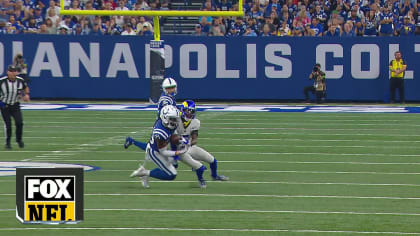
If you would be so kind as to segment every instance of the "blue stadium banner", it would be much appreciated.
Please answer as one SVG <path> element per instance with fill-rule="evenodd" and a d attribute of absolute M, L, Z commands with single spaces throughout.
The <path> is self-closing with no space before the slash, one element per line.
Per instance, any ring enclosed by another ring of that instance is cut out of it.
<path fill-rule="evenodd" d="M 319 62 L 326 73 L 328 99 L 363 101 L 383 101 L 389 98 L 389 63 L 395 51 L 400 50 L 408 66 L 405 83 L 406 87 L 406 101 L 420 101 L 420 94 L 417 90 L 420 86 L 420 43 L 417 37 L 348 38 L 270 37 L 265 38 L 247 37 L 228 38 L 224 37 L 208 37 L 166 36 L 165 41 L 165 75 L 173 77 L 177 80 L 179 87 L 178 98 L 205 99 L 303 99 L 303 87 L 312 84 L 307 78 L 315 63 Z M 149 47 L 150 37 L 83 36 L 33 35 L 3 35 L 0 39 L 0 74 L 4 75 L 6 66 L 12 62 L 13 55 L 22 51 L 29 67 L 28 73 L 31 79 L 32 98 L 124 99 L 142 99 L 147 100 L 150 96 L 150 58 Z"/>

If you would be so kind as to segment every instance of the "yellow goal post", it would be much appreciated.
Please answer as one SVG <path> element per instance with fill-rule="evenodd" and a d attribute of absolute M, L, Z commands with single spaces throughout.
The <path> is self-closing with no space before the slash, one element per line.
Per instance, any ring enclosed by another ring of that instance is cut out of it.
<path fill-rule="evenodd" d="M 238 11 L 192 11 L 188 10 L 184 11 L 176 10 L 147 10 L 135 11 L 127 10 L 129 11 L 109 10 L 64 10 L 64 0 L 61 0 L 60 9 L 60 15 L 80 15 L 115 16 L 153 16 L 154 26 L 154 36 L 155 40 L 160 40 L 159 20 L 159 16 L 244 16 L 243 7 L 243 0 L 238 1 Z"/>

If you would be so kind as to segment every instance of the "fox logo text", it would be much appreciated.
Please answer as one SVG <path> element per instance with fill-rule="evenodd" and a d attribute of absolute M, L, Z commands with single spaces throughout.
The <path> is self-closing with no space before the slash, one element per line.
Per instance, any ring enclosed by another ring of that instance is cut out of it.
<path fill-rule="evenodd" d="M 19 201 L 23 200 L 23 213 L 22 220 L 25 222 L 62 222 L 62 223 L 80 220 L 78 216 L 78 208 L 83 206 L 82 198 L 80 190 L 84 189 L 77 185 L 80 183 L 79 176 L 75 174 L 61 173 L 57 173 L 57 169 L 44 169 L 49 171 L 54 171 L 55 174 L 46 173 L 42 175 L 38 173 L 34 174 L 25 174 L 23 177 L 23 199 L 17 196 L 17 208 L 19 212 Z M 17 181 L 22 180 L 18 176 L 20 168 L 17 168 Z M 27 169 L 39 172 L 40 169 Z M 83 169 L 75 168 L 79 173 Z M 73 169 L 67 168 L 66 172 Z M 17 190 L 17 195 L 22 192 Z"/>

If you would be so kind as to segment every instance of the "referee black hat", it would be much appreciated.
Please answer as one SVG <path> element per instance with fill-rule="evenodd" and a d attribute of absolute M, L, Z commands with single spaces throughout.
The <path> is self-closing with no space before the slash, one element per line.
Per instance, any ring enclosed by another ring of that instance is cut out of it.
<path fill-rule="evenodd" d="M 15 72 L 19 71 L 18 70 L 18 68 L 14 65 L 9 65 L 8 67 L 8 71 Z"/>

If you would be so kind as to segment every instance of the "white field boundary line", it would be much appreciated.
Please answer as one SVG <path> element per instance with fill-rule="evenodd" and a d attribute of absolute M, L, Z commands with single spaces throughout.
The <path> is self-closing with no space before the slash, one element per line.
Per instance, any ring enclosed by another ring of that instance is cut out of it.
<path fill-rule="evenodd" d="M 82 227 L 78 228 L 74 227 L 65 227 L 55 228 L 49 227 L 51 228 L 0 228 L 1 231 L 21 231 L 36 230 L 41 231 L 45 230 L 49 231 L 54 230 L 110 230 L 114 231 L 119 230 L 139 230 L 144 231 L 148 230 L 163 231 L 199 231 L 203 232 L 210 231 L 245 232 L 278 232 L 301 233 L 337 233 L 341 233 L 350 234 L 348 233 L 357 234 L 383 234 L 387 235 L 391 234 L 396 235 L 420 235 L 420 233 L 412 232 L 388 232 L 384 231 L 380 232 L 370 231 L 359 231 L 327 230 L 299 229 L 240 229 L 218 228 L 165 228 L 131 227 Z"/>
<path fill-rule="evenodd" d="M 304 162 L 306 161 L 294 161 L 296 162 L 288 161 L 269 161 L 249 160 L 240 160 L 236 161 L 218 161 L 218 163 L 270 163 L 291 164 L 341 164 L 362 165 L 420 165 L 420 163 L 414 162 L 409 163 L 393 162 L 386 163 L 382 162 L 331 162 L 324 162 L 310 161 Z M 141 162 L 144 160 L 123 160 L 119 159 L 115 160 L 101 160 L 80 159 L 76 160 L 60 160 L 60 162 L 75 162 L 73 161 L 82 162 Z M 34 161 L 38 161 L 38 159 L 31 159 Z M 43 161 L 41 160 L 39 159 L 39 161 Z"/>
<path fill-rule="evenodd" d="M 374 153 L 333 153 L 311 152 L 296 152 L 292 153 L 286 152 L 237 152 L 233 151 L 229 152 L 225 151 L 211 151 L 211 153 L 216 154 L 252 155 L 311 155 L 335 156 L 368 156 L 391 157 L 420 157 L 420 154 L 396 154 Z M 53 151 L 49 150 L 43 151 L 39 150 L 35 151 L 17 150 L 19 151 L 0 151 L 0 153 L 11 153 L 15 152 L 24 153 L 39 153 L 46 152 L 50 153 L 54 152 L 59 153 L 79 153 L 83 151 L 79 150 L 73 150 Z M 121 150 L 123 151 L 99 150 L 87 150 L 87 149 L 82 152 L 85 153 L 105 153 L 136 154 L 140 154 L 144 152 L 132 152 Z M 95 147 L 97 146 L 92 146 Z"/>
<path fill-rule="evenodd" d="M 314 142 L 364 142 L 362 143 L 370 142 L 379 143 L 377 142 L 384 143 L 420 143 L 420 140 L 377 140 L 371 139 L 367 140 L 351 139 L 309 139 L 287 138 L 242 138 L 244 139 L 238 138 L 232 138 L 234 139 L 229 139 L 227 140 L 234 141 L 293 141 L 293 142 L 297 141 Z M 37 137 L 31 136 L 33 137 L 25 137 L 25 139 L 74 139 L 74 137 Z M 204 137 L 200 137 L 200 140 L 226 140 L 226 138 L 218 138 Z M 251 135 L 255 135 L 259 133 L 240 133 L 241 134 Z M 58 144 L 57 145 L 60 143 L 52 143 L 52 145 Z M 85 138 L 88 139 L 96 139 L 94 138 Z M 33 142 L 30 143 L 33 144 Z M 65 143 L 62 144 L 65 145 Z M 145 141 L 147 140 L 146 138 Z"/>
<path fill-rule="evenodd" d="M 420 149 L 420 146 L 395 146 L 373 145 L 296 145 L 295 148 L 372 148 L 395 149 Z M 290 145 L 268 144 L 244 144 L 246 145 L 238 144 L 227 144 L 229 145 L 221 144 L 206 144 L 203 146 L 210 147 L 284 147 L 290 147 Z M 48 143 L 47 146 L 75 146 L 81 144 L 67 143 Z M 122 146 L 123 144 L 122 142 L 120 143 L 107 144 L 106 146 Z M 100 147 L 105 146 L 100 144 L 92 144 L 90 145 L 86 144 L 82 146 L 95 146 Z M 45 143 L 38 143 L 30 142 L 31 146 L 34 145 L 40 145 L 45 146 Z"/>
<path fill-rule="evenodd" d="M 346 133 L 319 133 L 321 132 L 313 133 L 292 133 L 256 133 L 258 134 L 281 135 L 294 135 L 317 136 L 370 136 L 393 137 L 420 137 L 420 134 L 381 134 L 359 133 L 354 133 L 350 134 Z M 55 131 L 48 131 L 42 130 L 44 131 L 25 130 L 25 133 L 49 133 L 58 134 L 56 133 L 65 134 L 116 134 L 127 135 L 128 131 L 71 131 L 61 131 L 63 130 Z M 204 133 L 209 135 L 216 134 L 237 135 L 238 133 L 231 132 L 227 133 Z M 135 129 L 137 130 L 142 129 L 146 129 L 150 132 L 150 127 L 135 127 L 129 129 Z M 246 129 L 244 128 L 237 128 L 240 129 Z M 325 130 L 323 129 L 318 131 Z M 347 130 L 354 131 L 349 129 Z"/>
<path fill-rule="evenodd" d="M 106 196 L 113 197 L 118 197 L 122 196 L 127 197 L 151 197 L 149 196 L 157 197 L 161 196 L 182 197 L 207 197 L 238 198 L 292 198 L 304 198 L 337 199 L 364 199 L 387 200 L 420 200 L 420 197 L 405 197 L 383 196 L 349 196 L 341 195 L 343 196 L 333 195 L 266 195 L 262 194 L 258 195 L 246 194 L 186 194 L 164 193 L 157 193 L 153 194 L 141 193 L 85 193 L 84 196 L 95 197 L 102 197 Z M 16 196 L 15 194 L 7 193 L 0 193 L 0 196 Z"/>
<path fill-rule="evenodd" d="M 396 129 L 392 128 L 384 129 L 386 128 L 377 128 L 379 129 L 371 128 L 365 128 L 358 130 L 353 129 L 352 127 L 348 128 L 314 128 L 292 127 L 269 127 L 271 128 L 265 127 L 219 127 L 203 126 L 202 129 L 207 130 L 291 130 L 314 131 L 350 131 L 354 132 L 367 131 L 401 131 L 401 128 Z M 113 127 L 107 126 L 30 126 L 30 128 L 39 128 L 46 129 L 44 128 L 73 129 L 139 129 L 137 128 L 147 129 L 147 128 L 151 129 L 151 126 L 147 126 L 143 127 L 139 126 L 117 126 Z M 409 126 L 407 130 L 413 130 Z M 149 124 L 151 123 L 147 122 Z M 31 131 L 33 130 L 28 130 Z"/>
<path fill-rule="evenodd" d="M 313 211 L 291 210 L 265 210 L 243 209 L 149 209 L 115 208 L 110 208 L 102 209 L 98 208 L 96 209 L 84 209 L 84 211 L 126 211 L 131 212 L 129 211 L 136 212 L 205 212 L 228 213 L 280 213 L 303 214 L 331 214 L 354 215 L 385 215 L 406 216 L 420 216 L 420 213 L 408 213 L 386 212 L 355 212 L 333 211 Z M 0 209 L 0 212 L 16 211 L 16 209 Z"/>
<path fill-rule="evenodd" d="M 286 170 L 265 170 L 267 171 L 261 170 L 227 170 L 223 169 L 222 172 L 228 172 L 255 173 L 287 173 L 308 174 L 362 174 L 383 175 L 420 175 L 420 172 L 409 172 L 405 173 L 401 172 L 370 172 L 364 171 L 366 172 L 360 171 L 362 172 L 342 171 L 308 171 Z M 99 171 L 112 172 L 130 172 L 130 173 L 134 170 L 111 170 L 102 169 Z M 176 170 L 179 172 L 191 172 L 191 170 Z"/>
<path fill-rule="evenodd" d="M 206 122 L 206 127 L 213 127 L 210 125 L 261 125 L 284 126 L 314 126 L 312 125 L 306 125 L 305 123 L 287 122 L 277 122 L 273 123 L 267 122 L 260 123 L 246 122 Z M 114 124 L 121 124 L 121 122 L 92 122 L 88 121 L 76 122 L 61 122 L 57 121 L 43 122 L 39 122 L 31 121 L 33 122 L 28 122 L 28 126 L 33 127 L 43 127 L 66 128 L 71 128 L 75 126 L 63 126 L 55 125 L 57 126 L 45 125 L 31 125 L 34 124 L 96 124 L 100 123 L 109 124 L 109 123 Z M 389 127 L 391 125 L 388 123 L 362 123 L 354 124 L 342 123 L 338 122 L 333 125 L 342 126 L 385 126 Z M 150 119 L 147 121 L 137 121 L 129 122 L 125 121 L 124 124 L 149 124 L 154 121 Z M 391 126 L 415 127 L 420 127 L 420 124 L 394 124 Z M 118 128 L 122 126 L 102 127 L 82 126 L 88 128 Z M 332 126 L 331 122 L 327 123 L 318 123 L 317 126 L 326 126 L 330 127 Z M 124 128 L 131 128 L 129 127 L 121 127 Z"/>
<path fill-rule="evenodd" d="M 373 122 L 364 124 L 378 124 L 382 125 L 389 124 L 388 122 L 419 122 L 415 119 L 411 120 L 407 119 L 380 119 L 376 120 L 362 119 L 317 119 L 311 118 L 310 121 L 320 123 L 326 123 L 357 122 Z M 70 121 L 50 121 L 46 123 L 59 123 L 57 124 L 66 123 L 104 123 L 102 122 L 111 123 L 122 123 L 114 120 L 117 118 L 100 117 L 102 116 L 97 115 L 94 122 L 89 120 L 93 118 L 85 115 L 82 117 L 78 117 L 78 119 L 85 119 L 89 121 L 74 122 Z M 272 120 L 279 121 L 274 124 L 280 124 L 296 122 L 294 120 L 290 122 L 286 120 L 284 116 L 281 116 L 281 119 L 275 119 L 279 117 L 263 118 L 248 118 L 244 119 L 238 118 L 218 118 L 217 121 L 274 121 Z M 39 123 L 44 124 L 47 122 L 39 121 L 32 121 L 38 119 L 46 120 L 44 119 L 49 118 L 52 120 L 69 119 L 74 119 L 74 116 L 62 116 L 46 117 L 30 116 L 31 122 L 28 122 L 29 124 L 34 123 Z M 134 120 L 132 121 L 128 121 L 123 123 L 138 123 L 135 121 L 139 120 L 154 121 L 156 117 L 118 117 L 118 120 Z M 206 123 L 210 123 L 213 124 L 212 120 L 200 114 L 198 118 Z M 257 114 L 259 115 L 255 117 L 261 117 L 261 114 Z M 376 123 L 378 122 L 387 122 L 385 123 Z M 395 124 L 398 125 L 404 125 L 402 124 Z M 99 121 L 104 120 L 106 121 Z"/>
<path fill-rule="evenodd" d="M 288 185 L 334 185 L 357 186 L 389 186 L 396 187 L 394 186 L 411 187 L 420 187 L 420 184 L 402 184 L 376 183 L 378 184 L 372 183 L 345 183 L 335 182 L 337 183 L 331 182 L 298 182 L 276 181 L 213 181 L 210 183 L 223 184 L 265 184 Z M 84 183 L 140 183 L 139 181 L 131 180 L 133 181 L 117 180 L 85 180 Z M 189 181 L 178 180 L 174 181 L 171 181 L 171 183 L 195 183 L 198 181 Z M 168 183 L 168 181 L 149 181 L 152 183 Z M 13 180 L 0 180 L 0 182 L 16 182 Z"/>

